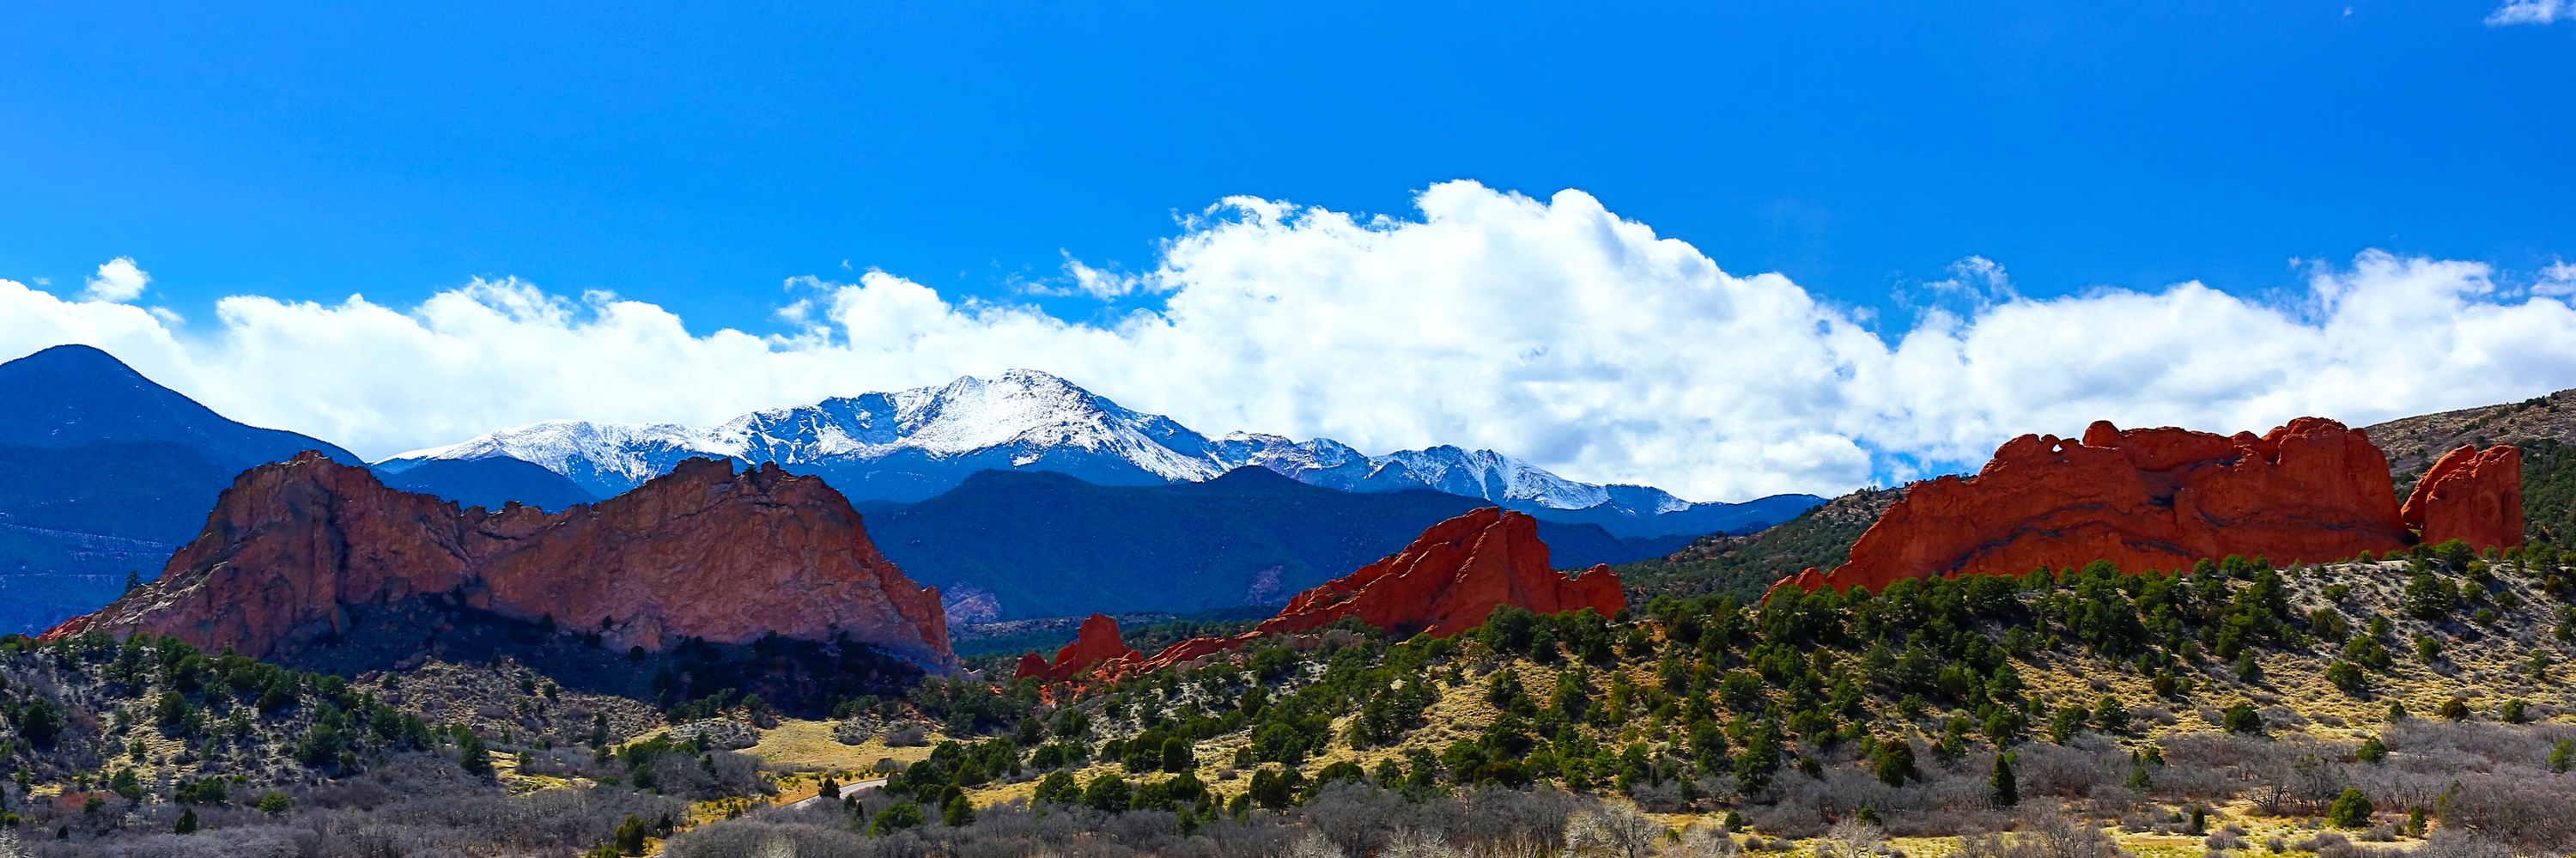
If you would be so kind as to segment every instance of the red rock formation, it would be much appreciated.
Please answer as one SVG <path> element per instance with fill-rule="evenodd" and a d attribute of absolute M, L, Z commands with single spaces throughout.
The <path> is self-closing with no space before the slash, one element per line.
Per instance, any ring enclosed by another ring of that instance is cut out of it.
<path fill-rule="evenodd" d="M 1140 658 L 1142 654 L 1123 643 L 1117 621 L 1103 614 L 1093 613 L 1081 624 L 1076 640 L 1060 649 L 1052 666 L 1035 653 L 1023 654 L 1015 671 L 1014 678 L 1037 678 L 1050 682 L 1060 681 L 1078 675 L 1103 662 Z"/>
<path fill-rule="evenodd" d="M 1537 521 L 1529 515 L 1487 506 L 1432 526 L 1401 552 L 1297 595 L 1277 616 L 1256 626 L 1259 632 L 1274 633 L 1304 631 L 1354 615 L 1372 627 L 1393 631 L 1417 631 L 1444 638 L 1479 626 L 1498 605 L 1513 604 L 1544 615 L 1590 607 L 1607 617 L 1625 606 L 1617 576 L 1601 565 L 1573 579 L 1551 568 L 1548 548 L 1537 537 Z"/>
<path fill-rule="evenodd" d="M 2093 423 L 2082 440 L 2026 435 L 2006 443 L 1974 478 L 1945 477 L 1917 484 L 1855 543 L 1849 563 L 1796 586 L 1868 587 L 1877 592 L 1898 579 L 1969 574 L 2021 575 L 2041 566 L 2060 568 L 2106 559 L 2127 571 L 2188 568 L 2198 559 L 2237 555 L 2266 557 L 2276 563 L 2329 561 L 2404 548 L 2407 541 L 2383 455 L 2363 433 L 2328 419 L 2300 418 L 2259 438 L 2244 432 L 2232 437 L 2168 428 L 2120 431 L 2107 422 Z"/>
<path fill-rule="evenodd" d="M 742 644 L 774 631 L 785 637 L 823 640 L 842 633 L 940 671 L 955 668 L 937 590 L 919 586 L 877 552 L 846 499 L 817 478 L 787 474 L 773 465 L 736 475 L 726 462 L 696 458 L 622 496 L 550 515 L 515 503 L 495 512 L 386 488 L 370 472 L 309 454 L 245 471 L 220 497 L 201 535 L 173 556 L 160 577 L 96 613 L 68 621 L 45 636 L 144 630 L 175 636 L 207 650 L 228 646 L 245 655 L 264 658 L 322 635 L 348 631 L 346 606 L 456 590 L 474 607 L 529 621 L 550 615 L 575 628 L 600 628 L 613 644 L 657 650 L 688 637 Z"/>
<path fill-rule="evenodd" d="M 1266 637 L 1307 631 L 1351 616 L 1379 629 L 1447 637 L 1476 628 L 1500 605 L 1511 604 L 1546 615 L 1589 607 L 1606 616 L 1616 615 L 1626 604 L 1618 577 L 1602 564 L 1572 579 L 1550 567 L 1548 549 L 1538 538 L 1535 518 L 1488 506 L 1434 525 L 1401 551 L 1348 575 L 1298 594 L 1278 615 L 1257 625 L 1253 631 L 1231 638 L 1195 638 L 1178 642 L 1149 658 L 1114 658 L 1094 666 L 1103 675 L 1150 671 L 1211 656 Z M 1022 657 L 1022 671 L 1039 662 L 1034 653 Z"/>
<path fill-rule="evenodd" d="M 2420 541 L 2431 545 L 2458 539 L 2476 548 L 2520 546 L 2523 540 L 2522 496 L 2520 484 L 2520 456 L 2518 448 L 2501 444 L 2481 452 L 2466 444 L 2439 459 L 2414 488 L 2400 513 L 2406 526 L 2420 532 Z"/>

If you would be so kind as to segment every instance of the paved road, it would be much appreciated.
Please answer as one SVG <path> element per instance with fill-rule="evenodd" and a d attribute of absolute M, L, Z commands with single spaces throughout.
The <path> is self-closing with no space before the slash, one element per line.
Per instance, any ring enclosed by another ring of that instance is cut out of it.
<path fill-rule="evenodd" d="M 878 778 L 856 782 L 840 786 L 835 799 L 845 799 L 855 795 L 862 790 L 882 787 L 888 782 L 886 778 Z M 785 806 L 793 808 L 803 808 L 821 800 L 822 796 L 816 795 Z"/>

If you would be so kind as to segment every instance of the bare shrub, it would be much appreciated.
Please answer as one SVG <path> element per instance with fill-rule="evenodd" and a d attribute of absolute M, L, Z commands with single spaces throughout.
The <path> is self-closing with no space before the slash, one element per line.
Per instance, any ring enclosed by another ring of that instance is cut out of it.
<path fill-rule="evenodd" d="M 1377 858 L 1466 858 L 1467 853 L 1450 845 L 1443 839 L 1431 833 L 1407 829 L 1398 831 L 1385 847 L 1376 853 Z"/>
<path fill-rule="evenodd" d="M 2097 790 L 2124 786 L 2130 768 L 2128 754 L 2108 739 L 2097 734 L 2084 734 L 2062 746 L 2035 742 L 2020 749 L 2014 762 L 2020 778 L 2020 789 L 2024 796 L 2050 795 L 2069 799 L 2091 797 Z"/>
<path fill-rule="evenodd" d="M 1637 812 L 1634 808 L 1618 805 L 1606 805 L 1577 811 L 1565 823 L 1564 840 L 1568 854 L 1582 858 L 1638 858 L 1650 854 L 1663 832 L 1663 826 Z"/>
<path fill-rule="evenodd" d="M 2466 833 L 2444 830 L 2434 832 L 2423 845 L 2404 853 L 2409 858 L 2506 858 L 2515 854 L 2513 850 L 2502 845 L 2481 839 Z"/>
<path fill-rule="evenodd" d="M 2474 775 L 2461 778 L 2457 789 L 2442 806 L 2441 819 L 2445 829 L 2457 828 L 2522 850 L 2562 852 L 2576 847 L 2576 816 L 2567 811 L 2576 805 L 2576 783 L 2565 777 L 2511 777 L 2491 775 Z"/>
<path fill-rule="evenodd" d="M 1818 850 L 1820 855 L 1828 854 L 1850 858 L 1878 855 L 1888 848 L 1888 838 L 1880 828 L 1846 817 L 1836 822 L 1828 829 Z"/>
<path fill-rule="evenodd" d="M 1344 858 L 1344 852 L 1319 833 L 1310 833 L 1294 843 L 1287 853 L 1288 858 Z"/>
<path fill-rule="evenodd" d="M 1955 858 L 2113 858 L 2126 855 L 2109 836 L 2099 830 L 2082 825 L 2051 809 L 2041 808 L 2025 812 L 2023 829 L 2010 835 L 1994 834 L 1965 837 Z"/>
<path fill-rule="evenodd" d="M 1643 810 L 1656 813 L 1676 813 L 1689 811 L 1689 804 L 1682 799 L 1680 780 L 1668 780 L 1660 783 L 1638 784 L 1628 794 Z"/>
<path fill-rule="evenodd" d="M 1682 833 L 1679 841 L 1663 853 L 1670 858 L 1728 858 L 1739 853 L 1740 847 L 1730 834 L 1706 827 L 1694 825 Z"/>

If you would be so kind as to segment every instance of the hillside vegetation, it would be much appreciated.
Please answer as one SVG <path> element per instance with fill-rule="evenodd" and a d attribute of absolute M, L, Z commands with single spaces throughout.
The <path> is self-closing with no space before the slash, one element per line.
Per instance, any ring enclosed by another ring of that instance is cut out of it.
<path fill-rule="evenodd" d="M 1506 608 L 1462 639 L 1392 641 L 1346 626 L 1265 646 L 1221 662 L 1086 685 L 989 687 L 934 679 L 862 716 L 895 732 L 911 717 L 938 724 L 931 755 L 846 806 L 756 815 L 675 836 L 671 855 L 709 855 L 769 836 L 827 854 L 1005 854 L 1038 846 L 1084 854 L 1400 854 L 1598 852 L 1600 830 L 1631 818 L 1653 835 L 1637 851 L 1901 849 L 1913 854 L 2054 849 L 2020 854 L 2199 853 L 2210 848 L 2348 855 L 2367 848 L 2557 853 L 2575 844 L 2576 736 L 2561 664 L 2570 635 L 2568 558 L 2546 548 L 2480 558 L 2453 544 L 2396 557 L 2282 570 L 2238 557 L 2182 575 L 2091 567 L 2004 578 L 1900 583 L 1884 594 L 1792 596 L 1752 609 L 1728 597 L 1657 600 L 1630 617 L 1533 616 Z"/>
<path fill-rule="evenodd" d="M 638 704 L 570 694 L 524 670 L 477 668 L 451 688 L 437 687 L 449 665 L 426 665 L 411 682 L 391 673 L 363 686 L 340 677 L 297 672 L 227 654 L 204 654 L 175 639 L 136 635 L 122 642 L 95 634 L 43 645 L 12 635 L 0 645 L 0 856 L 136 856 L 576 855 L 692 821 L 692 802 L 761 795 L 768 787 L 756 758 L 704 747 L 643 743 L 616 754 L 553 743 L 507 729 L 470 730 L 464 722 L 423 719 L 422 712 L 464 697 L 517 698 L 520 712 L 550 710 L 565 720 L 593 724 L 596 744 L 606 747 L 612 713 L 632 732 Z M 507 722 L 508 707 L 448 713 Z"/>
<path fill-rule="evenodd" d="M 1904 496 L 1904 488 L 1892 489 L 1864 489 L 1842 496 L 1780 525 L 1749 535 L 1715 534 L 1701 537 L 1676 553 L 1615 566 L 1631 603 L 1642 604 L 1659 597 L 1730 596 L 1745 604 L 1755 600 L 1781 577 L 1808 568 L 1829 570 L 1848 561 L 1851 547 L 1888 507 Z"/>
<path fill-rule="evenodd" d="M 2482 447 L 2498 444 L 2527 445 L 2534 441 L 2548 439 L 2564 443 L 2576 439 L 2576 390 L 2568 390 L 2520 401 L 2404 418 L 2362 427 L 2388 455 L 2401 497 L 2439 456 L 2467 443 Z"/>

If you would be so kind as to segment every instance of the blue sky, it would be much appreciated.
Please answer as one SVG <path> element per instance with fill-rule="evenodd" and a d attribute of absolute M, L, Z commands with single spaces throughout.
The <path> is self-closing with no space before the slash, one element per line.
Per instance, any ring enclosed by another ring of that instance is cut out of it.
<path fill-rule="evenodd" d="M 2559 0 L 2431 3 L 1886 4 L 1054 2 L 790 5 L 450 4 L 435 8 L 24 3 L 0 6 L 0 276 L 35 298 L 0 300 L 12 355 L 56 341 L 95 341 L 222 410 L 384 454 L 543 417 L 714 421 L 749 409 L 1029 364 L 1205 429 L 1334 435 L 1373 451 L 1443 442 L 1502 448 L 1585 479 L 1653 481 L 1704 497 L 1843 486 L 1965 464 L 2018 431 L 2079 432 L 2085 415 L 2252 430 L 2303 411 L 2361 420 L 2576 387 L 2576 353 L 2557 349 L 2576 257 L 2576 7 Z M 1349 312 L 1430 318 L 1483 299 L 1533 307 L 1584 294 L 1668 310 L 1730 335 L 1704 354 L 1653 318 L 1492 316 L 1454 341 L 1360 359 L 1413 389 L 1312 369 L 1357 346 L 1306 340 L 1206 351 L 1283 326 L 1361 327 Z M 2222 373 L 2175 370 L 2169 356 L 2230 326 L 2303 345 Z M 2172 318 L 2120 351 L 2085 329 L 2060 344 L 2013 325 L 2123 326 L 2124 312 Z M 2386 318 L 2443 326 L 2441 352 L 2379 356 L 2352 344 L 2404 336 Z M 554 368 L 557 384 L 429 371 L 504 357 Z M 613 340 L 706 363 L 578 366 Z M 2061 390 L 2028 374 L 2088 351 L 2116 352 Z M 1305 309 L 1283 315 L 1219 299 L 1225 289 L 1277 292 Z M 1183 224 L 1234 196 L 1298 206 L 1275 223 L 1241 205 Z M 1964 411 L 1890 392 L 1907 386 L 1976 400 Z M 2283 382 L 2318 360 L 2350 383 Z M 1727 372 L 1779 381 L 1708 396 Z M 1671 255 L 1618 222 L 1687 244 Z M 1085 290 L 1068 259 L 1109 275 Z M 1023 331 L 998 311 L 1042 313 Z M 1356 232 L 1315 227 L 1349 213 Z"/>
<path fill-rule="evenodd" d="M 1010 295 L 1015 279 L 1060 277 L 1063 256 L 1143 268 L 1183 214 L 1239 193 L 1342 210 L 1407 214 L 1413 191 L 1457 178 L 1538 196 L 1574 187 L 1743 273 L 1778 271 L 1831 300 L 1895 309 L 1889 291 L 1973 254 L 2006 264 L 2029 295 L 2194 280 L 2245 294 L 2296 285 L 2289 258 L 2342 259 L 2368 247 L 2532 270 L 2575 250 L 2576 25 L 2486 27 L 2483 3 L 1525 4 L 998 2 L 792 5 L 450 4 L 440 8 L 23 3 L 0 12 L 1 107 L 0 276 L 74 282 L 110 256 L 136 257 L 175 310 L 196 317 L 222 294 L 415 301 L 476 275 L 521 277 L 558 291 L 603 288 L 672 308 L 693 327 L 769 328 L 783 278 L 873 267 L 961 294 Z"/>

